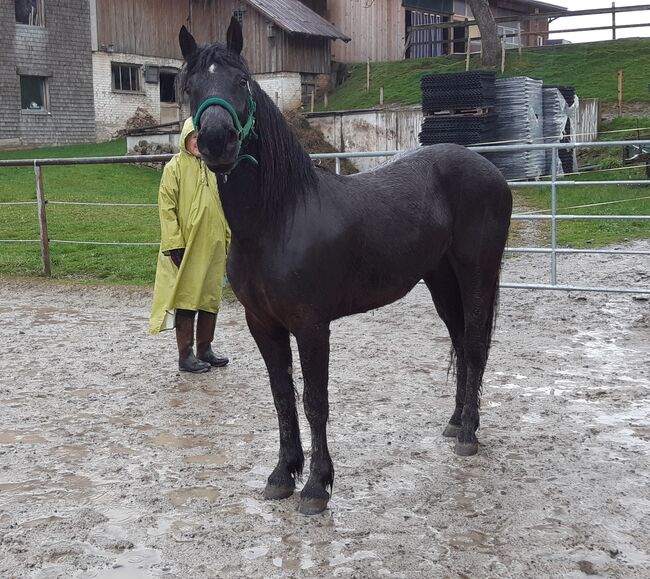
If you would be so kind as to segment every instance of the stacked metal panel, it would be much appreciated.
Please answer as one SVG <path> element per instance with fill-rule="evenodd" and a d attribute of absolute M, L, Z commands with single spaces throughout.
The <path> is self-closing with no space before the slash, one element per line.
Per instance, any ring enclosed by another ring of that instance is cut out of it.
<path fill-rule="evenodd" d="M 568 106 L 565 98 L 558 88 L 545 88 L 543 90 L 543 121 L 544 143 L 558 143 L 563 142 L 567 137 L 566 132 L 567 122 L 569 121 L 568 114 Z M 564 172 L 558 149 L 550 149 L 546 151 L 546 161 L 545 174 L 548 175 L 552 174 L 552 167 L 553 155 L 556 159 L 557 174 L 560 175 Z"/>
<path fill-rule="evenodd" d="M 500 78 L 496 82 L 496 103 L 498 114 L 497 139 L 501 144 L 538 144 L 544 142 L 543 119 L 543 81 L 525 77 Z M 538 178 L 544 174 L 546 163 L 546 154 L 544 150 L 524 150 L 516 153 L 493 153 L 486 155 L 501 171 L 507 179 L 523 179 Z"/>
<path fill-rule="evenodd" d="M 577 118 L 579 107 L 579 100 L 573 86 L 555 86 L 550 88 L 555 88 L 560 92 L 565 100 L 567 107 L 567 120 L 563 132 L 563 136 L 560 142 L 568 142 L 575 143 L 580 136 L 576 134 L 577 122 Z M 577 152 L 575 148 L 569 149 L 559 149 L 559 156 L 562 167 L 563 173 L 572 173 L 577 171 Z"/>
<path fill-rule="evenodd" d="M 497 119 L 493 109 L 496 103 L 495 81 L 496 73 L 488 71 L 479 71 L 428 75 L 421 80 L 422 98 L 422 106 L 425 117 L 419 137 L 421 144 L 426 145 L 441 143 L 454 143 L 468 145 L 495 141 Z"/>

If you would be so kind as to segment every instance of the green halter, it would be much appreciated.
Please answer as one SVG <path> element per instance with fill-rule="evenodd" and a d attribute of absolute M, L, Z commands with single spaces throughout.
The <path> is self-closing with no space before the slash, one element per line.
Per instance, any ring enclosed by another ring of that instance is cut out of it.
<path fill-rule="evenodd" d="M 216 97 L 211 97 L 205 100 L 200 106 L 193 118 L 193 124 L 196 131 L 200 130 L 200 118 L 205 109 L 213 105 L 217 105 L 223 107 L 231 116 L 238 133 L 238 138 L 240 149 L 245 139 L 252 133 L 255 137 L 256 135 L 254 128 L 255 121 L 256 103 L 249 90 L 248 101 L 248 118 L 246 124 L 242 126 L 238 116 L 232 105 L 226 100 Z M 251 155 L 246 154 L 238 156 L 235 166 L 242 160 L 249 160 L 258 166 L 258 161 Z"/>

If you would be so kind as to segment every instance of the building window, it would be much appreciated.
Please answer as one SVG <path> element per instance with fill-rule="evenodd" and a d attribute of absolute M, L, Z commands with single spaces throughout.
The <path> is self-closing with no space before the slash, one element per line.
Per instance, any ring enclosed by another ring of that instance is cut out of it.
<path fill-rule="evenodd" d="M 44 18 L 44 0 L 15 0 L 15 14 L 17 23 L 42 27 L 45 25 Z"/>
<path fill-rule="evenodd" d="M 45 77 L 31 76 L 20 76 L 21 98 L 21 110 L 32 112 L 47 112 L 48 106 L 47 82 Z"/>
<path fill-rule="evenodd" d="M 112 78 L 112 88 L 114 91 L 141 92 L 141 83 L 140 81 L 141 69 L 140 65 L 136 65 L 113 63 L 111 64 Z"/>
<path fill-rule="evenodd" d="M 519 23 L 511 25 L 506 24 L 504 25 L 497 25 L 498 36 L 503 39 L 507 48 L 515 48 L 519 47 Z"/>
<path fill-rule="evenodd" d="M 243 23 L 244 17 L 246 10 L 244 9 L 238 9 L 233 11 L 233 17 L 241 24 Z"/>

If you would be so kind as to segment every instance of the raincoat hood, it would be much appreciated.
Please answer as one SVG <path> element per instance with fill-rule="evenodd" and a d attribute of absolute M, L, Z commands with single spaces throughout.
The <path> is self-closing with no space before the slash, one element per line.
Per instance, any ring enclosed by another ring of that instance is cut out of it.
<path fill-rule="evenodd" d="M 179 150 L 184 153 L 189 154 L 193 156 L 188 150 L 185 143 L 188 136 L 195 130 L 192 118 L 186 119 L 183 126 L 180 136 L 179 141 Z"/>

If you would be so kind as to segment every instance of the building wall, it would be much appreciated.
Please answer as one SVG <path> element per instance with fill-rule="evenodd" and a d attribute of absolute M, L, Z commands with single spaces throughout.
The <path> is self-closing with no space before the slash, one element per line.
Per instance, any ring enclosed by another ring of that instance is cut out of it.
<path fill-rule="evenodd" d="M 139 107 L 147 110 L 156 120 L 160 122 L 160 83 L 146 83 L 144 77 L 144 65 L 153 65 L 180 69 L 182 61 L 176 59 L 147 57 L 128 54 L 97 52 L 92 57 L 94 84 L 94 98 L 95 102 L 97 135 L 98 140 L 109 140 L 116 132 L 125 128 L 126 121 L 133 116 Z M 111 63 L 117 63 L 141 65 L 140 78 L 141 92 L 117 92 L 112 89 Z"/>
<path fill-rule="evenodd" d="M 16 24 L 14 2 L 2 1 L 0 8 L 0 147 L 12 147 L 67 144 L 94 141 L 95 135 L 94 104 L 93 100 L 89 5 L 87 0 L 48 0 L 45 4 L 45 27 Z M 45 112 L 21 112 L 20 75 L 45 76 L 49 95 L 49 110 Z"/>
<path fill-rule="evenodd" d="M 276 73 L 274 74 L 266 74 L 254 75 L 255 80 L 259 83 L 262 89 L 270 96 L 273 101 L 282 111 L 293 110 L 300 108 L 302 95 L 301 78 L 300 74 L 294 73 Z"/>
<path fill-rule="evenodd" d="M 188 26 L 199 44 L 225 41 L 226 31 L 234 11 L 244 8 L 242 24 L 244 39 L 243 55 L 253 73 L 281 72 L 330 73 L 330 40 L 287 34 L 276 27 L 269 28 L 269 22 L 265 16 L 240 0 L 187 0 L 180 2 L 176 0 L 92 0 L 96 3 L 98 48 L 111 46 L 115 52 L 178 59 L 182 58 L 178 42 L 178 34 L 182 25 Z"/>
<path fill-rule="evenodd" d="M 370 61 L 375 62 L 403 60 L 404 54 L 406 25 L 405 24 L 405 11 L 400 1 L 336 0 L 328 0 L 327 20 L 352 39 L 349 43 L 337 42 L 332 43 L 332 60 L 349 63 Z"/>

